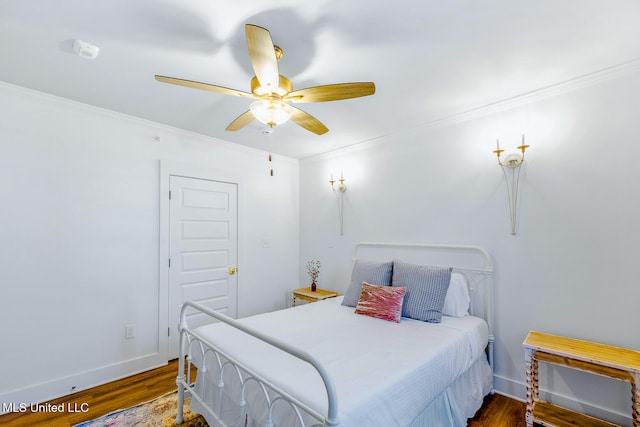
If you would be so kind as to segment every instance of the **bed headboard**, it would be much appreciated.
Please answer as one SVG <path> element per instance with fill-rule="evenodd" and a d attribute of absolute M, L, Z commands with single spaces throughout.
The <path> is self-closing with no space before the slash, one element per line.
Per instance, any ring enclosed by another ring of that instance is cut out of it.
<path fill-rule="evenodd" d="M 389 261 L 397 259 L 410 263 L 442 267 L 453 267 L 453 271 L 461 274 L 466 278 L 471 299 L 470 314 L 485 319 L 489 327 L 489 362 L 493 369 L 493 344 L 495 340 L 493 332 L 493 265 L 490 255 L 482 248 L 477 246 L 419 243 L 363 242 L 354 246 L 353 260 L 362 259 L 381 261 Z"/>

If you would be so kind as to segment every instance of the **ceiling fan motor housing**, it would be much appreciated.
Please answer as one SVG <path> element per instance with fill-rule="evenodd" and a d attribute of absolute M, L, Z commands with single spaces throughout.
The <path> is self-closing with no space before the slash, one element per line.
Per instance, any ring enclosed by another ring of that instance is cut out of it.
<path fill-rule="evenodd" d="M 293 86 L 291 82 L 285 76 L 279 75 L 279 86 L 276 90 L 270 89 L 262 86 L 255 75 L 251 80 L 251 90 L 254 95 L 258 96 L 273 95 L 277 95 L 281 97 L 285 96 L 293 90 Z"/>

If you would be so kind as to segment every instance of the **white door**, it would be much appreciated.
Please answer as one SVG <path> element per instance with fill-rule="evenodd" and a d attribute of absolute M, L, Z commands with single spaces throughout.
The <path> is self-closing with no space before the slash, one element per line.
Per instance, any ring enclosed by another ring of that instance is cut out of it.
<path fill-rule="evenodd" d="M 181 305 L 184 301 L 191 300 L 235 318 L 237 314 L 237 276 L 230 271 L 235 268 L 237 261 L 237 184 L 176 176 L 170 176 L 169 241 L 169 279 L 168 283 L 169 325 L 169 343 L 168 356 L 170 360 L 179 356 L 179 335 L 177 330 Z M 189 326 L 194 327 L 213 322 L 209 316 L 194 313 L 192 309 L 187 316 Z"/>

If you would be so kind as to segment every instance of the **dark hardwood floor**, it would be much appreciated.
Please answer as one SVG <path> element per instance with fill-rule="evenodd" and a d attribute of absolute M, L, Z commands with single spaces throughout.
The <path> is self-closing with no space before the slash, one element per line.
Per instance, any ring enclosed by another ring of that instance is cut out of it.
<path fill-rule="evenodd" d="M 120 409 L 127 408 L 163 395 L 176 389 L 175 379 L 177 375 L 178 361 L 174 360 L 165 366 L 60 398 L 47 402 L 53 405 L 69 405 L 73 408 L 77 407 L 81 410 L 72 413 L 42 412 L 11 413 L 0 416 L 0 426 L 5 427 L 41 427 L 68 427 L 84 421 L 90 420 Z M 82 413 L 83 404 L 87 411 Z"/>
<path fill-rule="evenodd" d="M 78 412 L 41 412 L 11 413 L 0 416 L 0 426 L 7 427 L 66 427 L 101 416 L 116 410 L 133 406 L 139 403 L 153 399 L 176 389 L 175 378 L 177 374 L 177 361 L 172 361 L 166 366 L 57 399 L 47 402 L 52 405 L 58 405 L 62 404 L 67 408 L 78 408 Z M 468 422 L 468 427 L 515 427 L 524 426 L 524 415 L 525 407 L 523 403 L 498 394 L 495 394 L 486 398 L 483 406 L 473 419 Z M 87 409 L 86 413 L 81 411 Z"/>
<path fill-rule="evenodd" d="M 473 419 L 470 419 L 467 425 L 469 427 L 518 427 L 525 426 L 525 403 L 507 397 L 496 393 L 486 397 L 482 408 L 478 411 Z"/>

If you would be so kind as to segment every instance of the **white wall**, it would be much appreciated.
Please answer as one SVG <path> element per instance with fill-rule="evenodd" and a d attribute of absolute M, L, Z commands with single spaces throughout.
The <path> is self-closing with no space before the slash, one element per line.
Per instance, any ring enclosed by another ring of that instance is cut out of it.
<path fill-rule="evenodd" d="M 614 70 L 417 129 L 403 131 L 370 143 L 300 162 L 301 264 L 312 258 L 323 262 L 319 286 L 344 291 L 349 281 L 352 245 L 360 241 L 423 242 L 470 244 L 484 247 L 492 254 L 496 268 L 496 390 L 524 400 L 524 353 L 521 344 L 529 330 L 538 330 L 640 350 L 637 270 L 640 208 L 640 179 L 638 131 L 640 104 L 640 76 L 637 65 Z M 630 426 L 630 387 L 626 383 L 563 370 L 542 368 L 541 387 L 554 390 L 553 400 Z M 514 152 L 524 132 L 530 145 L 522 178 L 518 235 L 510 235 L 506 187 L 493 153 L 496 138 L 500 138 L 502 147 Z M 327 181 L 330 173 L 344 172 L 348 189 L 344 201 L 344 236 L 339 236 L 336 202 Z"/>
<path fill-rule="evenodd" d="M 161 160 L 208 167 L 220 174 L 242 177 L 239 238 L 238 315 L 243 316 L 285 307 L 290 290 L 298 286 L 298 271 L 290 267 L 299 263 L 298 161 L 274 155 L 275 176 L 269 176 L 268 153 L 242 147 L 0 83 L 0 283 L 0 321 L 3 325 L 0 340 L 0 401 L 33 402 L 69 393 L 74 386 L 77 390 L 165 363 L 159 305 L 159 197 Z M 125 324 L 137 324 L 137 338 L 125 341 Z M 263 248 L 262 239 L 267 238 L 271 247 Z"/>

